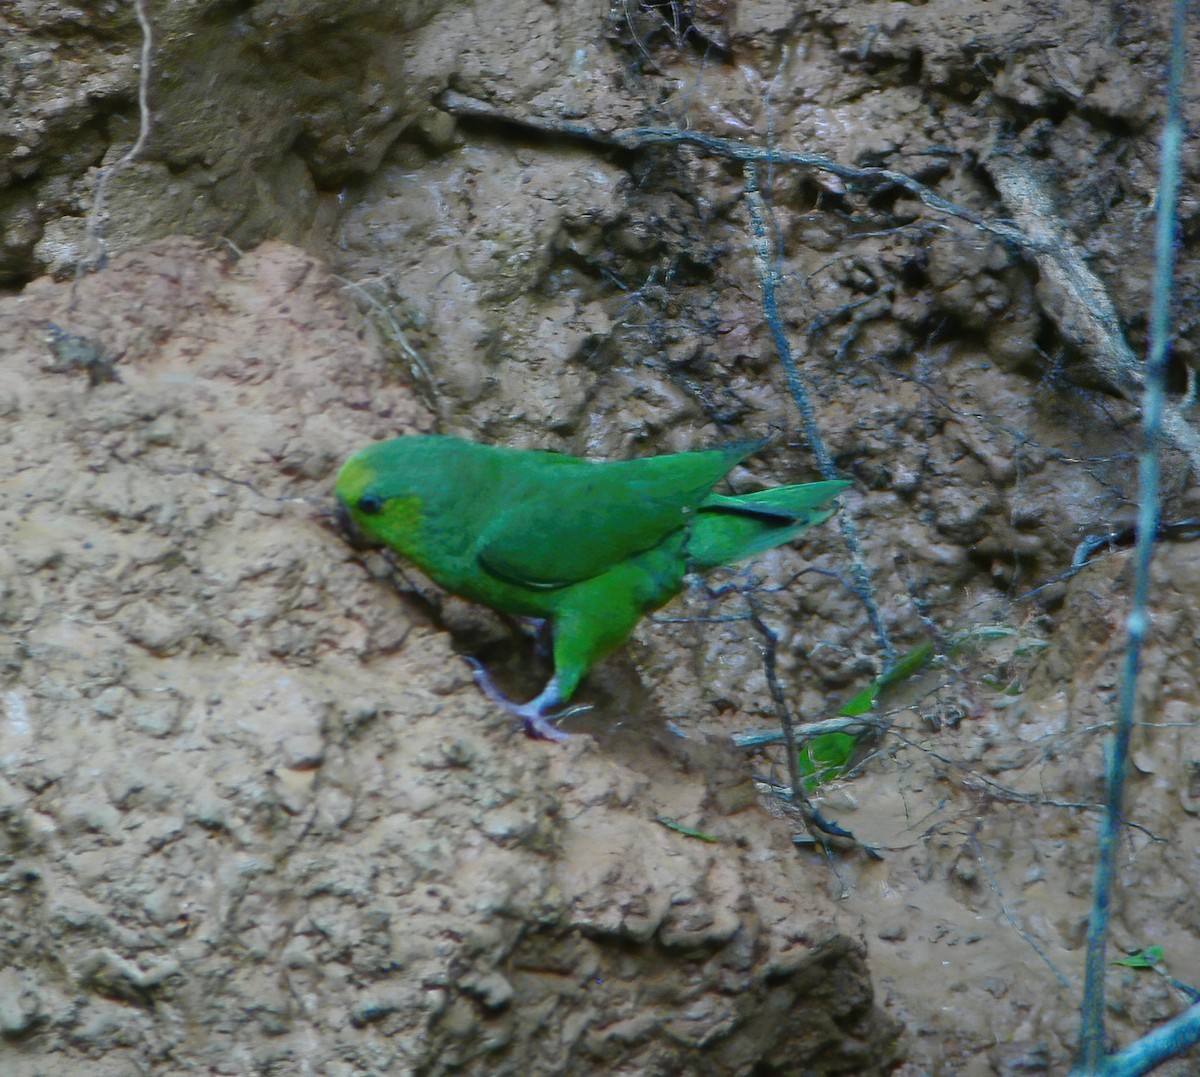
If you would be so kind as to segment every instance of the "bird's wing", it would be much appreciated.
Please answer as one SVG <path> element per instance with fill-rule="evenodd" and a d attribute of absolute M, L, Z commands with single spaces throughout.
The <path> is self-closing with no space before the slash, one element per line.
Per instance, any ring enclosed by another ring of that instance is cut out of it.
<path fill-rule="evenodd" d="M 550 475 L 530 473 L 514 484 L 512 503 L 484 529 L 475 551 L 481 568 L 497 577 L 529 587 L 550 589 L 589 579 L 654 546 L 686 523 L 720 478 L 761 443 L 737 443 L 713 450 L 614 463 L 597 463 L 570 469 L 557 469 Z"/>

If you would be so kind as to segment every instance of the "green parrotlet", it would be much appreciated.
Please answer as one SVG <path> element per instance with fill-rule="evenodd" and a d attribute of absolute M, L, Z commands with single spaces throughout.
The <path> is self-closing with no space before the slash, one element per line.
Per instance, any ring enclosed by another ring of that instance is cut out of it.
<path fill-rule="evenodd" d="M 590 668 L 625 642 L 640 619 L 681 592 L 686 575 L 733 563 L 794 539 L 836 512 L 834 498 L 851 484 L 841 480 L 786 486 L 736 496 L 713 493 L 713 486 L 739 462 L 765 445 L 763 441 L 745 441 L 707 450 L 616 462 L 595 462 L 555 453 L 486 446 L 449 436 L 406 436 L 373 444 L 347 459 L 335 483 L 339 517 L 350 536 L 396 550 L 447 591 L 506 613 L 550 621 L 554 672 L 543 692 L 522 706 L 499 695 L 475 661 L 476 679 L 489 695 L 522 719 L 529 736 L 555 740 L 568 738 L 552 722 Z"/>

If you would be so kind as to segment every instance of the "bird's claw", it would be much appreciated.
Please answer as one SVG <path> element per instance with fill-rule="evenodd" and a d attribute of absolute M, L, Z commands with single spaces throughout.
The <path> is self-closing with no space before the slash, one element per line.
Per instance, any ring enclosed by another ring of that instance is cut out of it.
<path fill-rule="evenodd" d="M 463 656 L 472 671 L 473 678 L 480 689 L 489 700 L 521 719 L 526 735 L 534 739 L 543 739 L 562 743 L 571 739 L 571 735 L 557 728 L 553 723 L 591 710 L 591 705 L 585 704 L 570 706 L 556 713 L 541 710 L 547 693 L 553 698 L 553 692 L 549 690 L 526 704 L 518 704 L 503 694 L 498 688 L 484 665 L 473 657 Z"/>
<path fill-rule="evenodd" d="M 525 732 L 528 737 L 535 739 L 543 739 L 558 742 L 564 742 L 571 739 L 570 734 L 563 732 L 551 723 L 560 716 L 554 715 L 543 715 L 535 713 L 524 713 L 517 711 L 522 720 Z"/>
<path fill-rule="evenodd" d="M 572 735 L 561 730 L 552 724 L 593 710 L 592 704 L 576 704 L 554 713 L 541 713 L 533 708 L 533 703 L 517 708 L 513 712 L 522 718 L 526 735 L 536 739 L 546 739 L 562 742 L 570 740 Z"/>
<path fill-rule="evenodd" d="M 515 704 L 500 692 L 483 663 L 473 657 L 464 655 L 463 659 L 471 668 L 474 681 L 486 697 L 491 701 L 510 710 Z"/>

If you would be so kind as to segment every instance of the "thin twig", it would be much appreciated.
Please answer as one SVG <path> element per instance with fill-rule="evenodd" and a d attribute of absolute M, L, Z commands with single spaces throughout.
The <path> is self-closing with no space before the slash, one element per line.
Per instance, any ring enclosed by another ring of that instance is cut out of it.
<path fill-rule="evenodd" d="M 801 167 L 831 174 L 858 188 L 872 190 L 898 186 L 929 207 L 1031 251 L 1039 250 L 1036 243 L 1010 224 L 993 220 L 950 202 L 908 175 L 883 168 L 846 165 L 822 154 L 757 147 L 740 141 L 674 128 L 636 128 L 605 131 L 585 125 L 544 117 L 512 114 L 488 103 L 449 90 L 442 93 L 438 100 L 440 107 L 458 116 L 502 122 L 547 134 L 559 135 L 629 151 L 648 149 L 656 146 L 690 144 L 711 155 L 745 163 Z"/>
<path fill-rule="evenodd" d="M 1159 443 L 1165 395 L 1165 376 L 1171 320 L 1170 316 L 1182 133 L 1181 108 L 1187 0 L 1174 0 L 1166 118 L 1162 140 L 1156 228 L 1155 269 L 1150 321 L 1150 348 L 1145 370 L 1142 412 L 1143 446 L 1139 460 L 1139 503 L 1132 603 L 1127 622 L 1128 639 L 1120 686 L 1118 710 L 1108 754 L 1105 811 L 1100 823 L 1092 908 L 1088 930 L 1079 1055 L 1073 1072 L 1076 1077 L 1147 1072 L 1147 1068 L 1113 1068 L 1105 1057 L 1105 992 L 1106 948 L 1118 845 L 1123 824 L 1123 807 L 1130 743 L 1137 707 L 1137 691 L 1143 646 L 1149 625 L 1148 602 L 1151 563 L 1159 509 Z M 1200 1040 L 1200 1012 L 1178 1026 L 1186 1035 L 1168 1037 L 1175 1052 Z M 1155 1063 L 1171 1055 L 1154 1055 Z"/>
<path fill-rule="evenodd" d="M 149 90 L 152 68 L 153 33 L 146 7 L 146 0 L 134 0 L 134 7 L 142 36 L 139 65 L 138 88 L 139 132 L 134 144 L 111 165 L 101 170 L 96 179 L 92 207 L 87 219 L 87 234 L 94 241 L 95 257 L 91 263 L 92 268 L 102 268 L 107 256 L 104 234 L 103 211 L 109 187 L 114 176 L 138 158 L 144 150 L 152 131 L 152 115 L 149 102 Z M 84 264 L 82 259 L 77 268 L 77 276 L 83 272 Z"/>
<path fill-rule="evenodd" d="M 839 477 L 834 461 L 826 445 L 779 312 L 776 294 L 778 267 L 773 252 L 768 224 L 769 214 L 760 189 L 757 168 L 752 162 L 744 165 L 745 190 L 751 225 L 757 271 L 762 293 L 762 309 L 787 379 L 789 392 L 800 416 L 803 431 L 812 451 L 823 479 L 830 480 Z M 895 652 L 874 595 L 874 590 L 853 517 L 848 511 L 838 514 L 838 523 L 850 557 L 855 592 L 866 610 L 883 655 L 885 669 L 895 663 Z"/>
<path fill-rule="evenodd" d="M 425 398 L 430 408 L 440 420 L 445 420 L 435 378 L 423 359 L 410 342 L 390 308 L 359 283 L 335 274 L 333 278 L 357 295 L 379 318 L 392 342 L 409 362 L 410 375 L 414 384 Z"/>
<path fill-rule="evenodd" d="M 765 676 L 783 735 L 789 781 L 795 801 L 801 808 L 811 810 L 811 806 L 804 792 L 799 766 L 798 747 L 795 732 L 795 724 L 787 697 L 778 676 L 777 665 L 778 635 L 762 618 L 751 593 L 747 592 L 745 596 L 751 623 L 762 639 L 763 643 L 762 651 Z"/>
<path fill-rule="evenodd" d="M 778 635 L 764 620 L 755 602 L 753 592 L 744 592 L 750 621 L 762 639 L 764 671 L 768 686 L 783 733 L 790 788 L 789 799 L 798 811 L 809 833 L 821 845 L 832 860 L 831 848 L 834 843 L 855 845 L 873 859 L 880 859 L 880 854 L 874 848 L 860 841 L 850 832 L 824 818 L 806 794 L 799 768 L 798 740 L 795 721 L 777 669 Z"/>
<path fill-rule="evenodd" d="M 982 868 L 988 883 L 1000 904 L 1001 911 L 1012 927 L 1048 967 L 1065 990 L 1072 991 L 1072 985 L 1041 945 L 1026 931 L 1022 928 L 1008 907 L 1004 894 L 998 883 L 982 850 L 976 832 L 971 833 L 969 843 L 978 863 Z"/>
<path fill-rule="evenodd" d="M 850 717 L 838 717 L 810 722 L 792 730 L 793 743 L 801 744 L 831 733 L 844 733 L 854 735 L 872 733 L 877 735 L 886 732 L 891 725 L 891 720 L 883 715 L 863 714 Z M 730 737 L 738 748 L 760 747 L 787 739 L 786 729 L 734 734 Z"/>

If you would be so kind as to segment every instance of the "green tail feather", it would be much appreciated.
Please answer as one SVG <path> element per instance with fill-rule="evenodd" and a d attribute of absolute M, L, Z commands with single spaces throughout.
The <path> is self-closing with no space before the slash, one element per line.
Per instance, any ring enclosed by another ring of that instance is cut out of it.
<path fill-rule="evenodd" d="M 797 538 L 805 530 L 826 520 L 836 512 L 837 506 L 829 502 L 852 484 L 846 481 L 835 480 L 765 490 L 743 495 L 710 495 L 701 506 L 694 520 L 687 548 L 690 569 L 702 571 L 742 560 Z"/>

